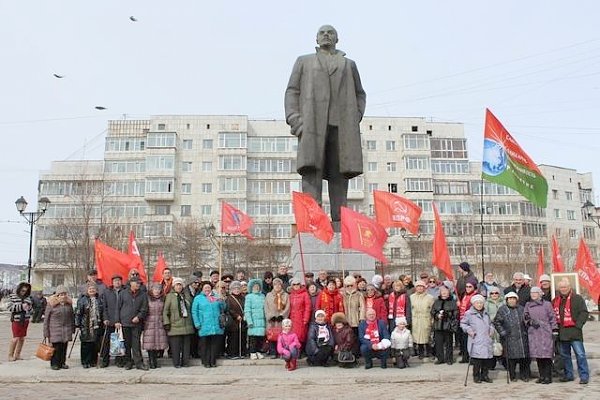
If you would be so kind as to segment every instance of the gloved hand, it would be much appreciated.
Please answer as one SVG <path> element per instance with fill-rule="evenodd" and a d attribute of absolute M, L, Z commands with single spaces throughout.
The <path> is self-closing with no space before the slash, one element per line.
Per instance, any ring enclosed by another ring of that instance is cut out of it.
<path fill-rule="evenodd" d="M 170 324 L 166 324 L 165 323 L 164 328 L 168 333 L 170 331 L 171 327 L 171 325 Z"/>
<path fill-rule="evenodd" d="M 538 321 L 534 319 L 532 319 L 530 323 L 532 327 L 535 327 L 533 328 L 537 329 L 541 326 L 540 325 Z"/>

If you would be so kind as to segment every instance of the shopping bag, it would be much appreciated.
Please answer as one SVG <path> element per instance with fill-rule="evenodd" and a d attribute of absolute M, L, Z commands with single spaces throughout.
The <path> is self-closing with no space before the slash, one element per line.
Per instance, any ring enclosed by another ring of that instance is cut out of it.
<path fill-rule="evenodd" d="M 125 355 L 125 345 L 121 329 L 117 329 L 115 332 L 111 333 L 110 338 L 110 356 L 121 356 Z"/>

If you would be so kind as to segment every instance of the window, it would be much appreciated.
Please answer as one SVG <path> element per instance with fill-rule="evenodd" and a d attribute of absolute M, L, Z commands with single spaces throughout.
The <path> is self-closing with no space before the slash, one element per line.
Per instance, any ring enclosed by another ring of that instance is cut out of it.
<path fill-rule="evenodd" d="M 432 180 L 424 178 L 405 178 L 405 191 L 432 192 Z"/>
<path fill-rule="evenodd" d="M 248 151 L 253 152 L 275 153 L 279 153 L 295 151 L 297 150 L 297 138 L 277 137 L 252 137 L 248 139 Z"/>
<path fill-rule="evenodd" d="M 192 172 L 192 162 L 185 161 L 183 162 L 182 163 L 182 172 Z"/>
<path fill-rule="evenodd" d="M 144 181 L 124 181 L 110 181 L 105 184 L 105 196 L 144 196 L 145 192 L 145 188 Z"/>
<path fill-rule="evenodd" d="M 567 210 L 566 215 L 567 215 L 567 219 L 572 221 L 576 220 L 576 214 L 574 210 Z"/>
<path fill-rule="evenodd" d="M 442 138 L 430 138 L 431 150 L 431 157 L 434 158 L 452 159 L 461 158 L 467 158 L 466 139 Z"/>
<path fill-rule="evenodd" d="M 147 147 L 150 148 L 173 147 L 175 147 L 176 143 L 176 135 L 173 131 L 168 133 L 148 133 L 147 140 Z"/>
<path fill-rule="evenodd" d="M 164 156 L 146 156 L 146 171 L 157 171 L 174 170 L 175 164 L 175 156 Z"/>
<path fill-rule="evenodd" d="M 202 183 L 202 193 L 212 193 L 212 183 Z"/>
<path fill-rule="evenodd" d="M 462 161 L 456 160 L 431 160 L 431 168 L 433 173 L 444 174 L 465 174 L 469 173 L 469 164 L 467 160 Z"/>
<path fill-rule="evenodd" d="M 578 238 L 577 237 L 577 230 L 575 229 L 569 229 L 569 238 L 574 239 Z"/>
<path fill-rule="evenodd" d="M 560 237 L 561 235 L 561 228 L 555 228 L 555 235 L 556 237 Z"/>
<path fill-rule="evenodd" d="M 203 161 L 202 164 L 202 171 L 205 172 L 211 172 L 212 170 L 212 162 L 208 161 Z"/>
<path fill-rule="evenodd" d="M 388 192 L 393 193 L 397 193 L 397 184 L 395 183 L 388 183 Z"/>
<path fill-rule="evenodd" d="M 203 139 L 202 144 L 202 148 L 205 150 L 213 149 L 213 140 L 211 139 Z"/>
<path fill-rule="evenodd" d="M 566 199 L 569 200 L 573 200 L 573 192 L 567 191 L 566 190 L 565 195 Z"/>
<path fill-rule="evenodd" d="M 105 163 L 105 173 L 134 173 L 145 172 L 145 168 L 146 164 L 144 160 L 126 161 L 110 161 L 106 160 Z M 53 194 L 51 193 L 45 193 L 48 194 Z"/>
<path fill-rule="evenodd" d="M 166 128 L 166 124 L 162 123 L 159 123 L 157 127 L 158 130 L 164 131 Z"/>
<path fill-rule="evenodd" d="M 191 183 L 182 183 L 181 188 L 181 190 L 182 194 L 191 194 Z"/>
<path fill-rule="evenodd" d="M 462 194 L 469 194 L 469 190 L 470 186 L 468 181 L 434 181 L 434 193 L 439 195 Z"/>
<path fill-rule="evenodd" d="M 65 275 L 61 273 L 52 273 L 51 276 L 51 284 L 53 288 L 56 288 L 58 286 L 64 285 L 65 281 Z"/>
<path fill-rule="evenodd" d="M 183 140 L 182 142 L 182 146 L 184 150 L 192 150 L 193 148 L 193 140 Z M 188 125 L 188 130 L 189 128 L 189 123 Z"/>
<path fill-rule="evenodd" d="M 146 193 L 172 193 L 173 189 L 173 179 L 155 178 L 150 178 L 146 180 Z"/>
<path fill-rule="evenodd" d="M 554 214 L 554 218 L 559 219 L 561 218 L 561 214 L 560 209 L 555 209 L 553 210 Z"/>
<path fill-rule="evenodd" d="M 366 143 L 366 149 L 372 151 L 378 150 L 377 149 L 377 142 L 374 140 L 367 140 Z"/>
<path fill-rule="evenodd" d="M 212 206 L 210 205 L 202 205 L 201 208 L 201 215 L 206 216 L 211 215 L 212 211 Z"/>
<path fill-rule="evenodd" d="M 377 162 L 368 162 L 368 168 L 367 168 L 369 172 L 377 172 Z"/>
<path fill-rule="evenodd" d="M 590 240 L 595 240 L 595 228 L 591 227 L 585 227 L 583 228 L 584 238 Z"/>
<path fill-rule="evenodd" d="M 289 159 L 260 159 L 255 158 L 248 160 L 248 166 L 247 170 L 251 173 L 265 172 L 278 173 L 287 173 L 295 171 L 295 160 Z"/>
<path fill-rule="evenodd" d="M 418 132 L 418 126 L 411 126 L 411 132 Z"/>
<path fill-rule="evenodd" d="M 364 189 L 364 178 L 361 176 L 353 178 L 348 181 L 348 190 L 351 191 L 358 191 L 362 192 Z"/>
<path fill-rule="evenodd" d="M 220 155 L 219 158 L 219 170 L 246 170 L 246 157 L 239 155 Z"/>
<path fill-rule="evenodd" d="M 211 127 L 210 124 L 206 124 L 206 129 L 209 130 L 210 130 Z"/>
<path fill-rule="evenodd" d="M 392 130 L 392 126 L 390 125 L 388 125 L 388 131 L 391 131 Z"/>
<path fill-rule="evenodd" d="M 245 133 L 220 132 L 219 135 L 219 148 L 247 148 L 247 138 Z"/>
<path fill-rule="evenodd" d="M 369 183 L 368 185 L 368 189 L 369 193 L 371 193 L 378 189 L 378 183 Z"/>
<path fill-rule="evenodd" d="M 186 125 L 186 129 L 189 130 L 191 128 L 191 124 L 187 123 Z"/>
<path fill-rule="evenodd" d="M 404 157 L 406 169 L 411 170 L 429 170 L 429 158 L 425 156 L 407 156 L 405 157 Z"/>
<path fill-rule="evenodd" d="M 404 148 L 414 150 L 425 150 L 429 149 L 429 138 L 424 135 L 420 135 L 408 134 L 404 136 Z"/>
<path fill-rule="evenodd" d="M 146 222 L 143 227 L 144 231 L 144 237 L 172 237 L 172 230 L 173 226 L 172 222 Z"/>
<path fill-rule="evenodd" d="M 279 180 L 248 180 L 248 192 L 252 194 L 289 194 L 293 191 L 300 191 L 300 185 L 299 181 Z"/>
<path fill-rule="evenodd" d="M 239 177 L 234 177 L 230 178 L 219 178 L 219 192 L 226 193 L 245 192 L 246 188 L 246 179 Z"/>
<path fill-rule="evenodd" d="M 169 215 L 170 213 L 170 205 L 156 205 L 154 208 L 154 215 Z"/>
<path fill-rule="evenodd" d="M 191 205 L 181 205 L 181 216 L 183 217 L 187 216 L 191 216 Z"/>
<path fill-rule="evenodd" d="M 553 200 L 554 198 L 555 200 L 559 199 L 558 192 L 558 190 L 554 189 L 552 191 Z"/>
<path fill-rule="evenodd" d="M 395 151 L 396 149 L 396 142 L 394 141 L 386 141 L 386 151 Z"/>
<path fill-rule="evenodd" d="M 145 138 L 131 137 L 106 137 L 106 143 L 105 150 L 108 151 L 118 152 L 129 151 L 143 151 L 145 148 Z"/>
<path fill-rule="evenodd" d="M 452 200 L 448 201 L 440 201 L 436 202 L 439 210 L 439 214 L 461 214 L 466 215 L 473 214 L 473 210 L 470 202 L 457 200 L 455 201 Z"/>
<path fill-rule="evenodd" d="M 387 162 L 386 165 L 386 170 L 389 172 L 394 172 L 398 169 L 397 168 L 396 162 Z"/>

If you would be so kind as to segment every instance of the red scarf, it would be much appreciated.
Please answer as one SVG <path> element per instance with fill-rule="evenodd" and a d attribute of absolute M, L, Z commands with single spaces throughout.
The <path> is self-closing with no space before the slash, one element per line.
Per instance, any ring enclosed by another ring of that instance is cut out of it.
<path fill-rule="evenodd" d="M 373 320 L 375 321 L 367 321 L 367 326 L 365 332 L 365 339 L 369 339 L 372 345 L 377 345 L 380 341 L 378 325 L 377 320 Z"/>
<path fill-rule="evenodd" d="M 374 309 L 374 297 L 366 297 L 365 300 L 365 309 Z"/>
<path fill-rule="evenodd" d="M 465 293 L 461 301 L 460 300 L 459 313 L 459 319 L 462 319 L 468 309 L 470 308 L 471 304 L 471 299 L 476 293 L 474 290 L 473 292 L 469 294 Z"/>
<path fill-rule="evenodd" d="M 396 292 L 392 292 L 389 296 L 388 301 L 389 307 L 388 319 L 394 319 L 401 316 L 406 317 L 406 293 L 401 293 L 396 301 L 398 295 Z"/>
<path fill-rule="evenodd" d="M 566 302 L 564 306 L 563 312 L 564 314 L 562 320 L 560 314 L 560 307 L 562 296 L 556 296 L 553 302 L 553 306 L 557 321 L 562 327 L 567 328 L 576 326 L 574 321 L 572 317 L 571 308 L 571 301 L 572 291 L 570 291 L 566 299 Z"/>

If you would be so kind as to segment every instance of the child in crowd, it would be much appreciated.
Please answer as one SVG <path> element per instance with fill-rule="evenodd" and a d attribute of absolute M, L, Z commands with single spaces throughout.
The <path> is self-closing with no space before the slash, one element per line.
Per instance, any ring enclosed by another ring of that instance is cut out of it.
<path fill-rule="evenodd" d="M 395 357 L 395 366 L 400 369 L 409 367 L 408 360 L 413 344 L 413 338 L 410 330 L 406 328 L 407 322 L 406 317 L 399 317 L 396 326 L 392 332 L 391 337 L 392 356 Z"/>
<path fill-rule="evenodd" d="M 301 345 L 297 336 L 294 332 L 291 331 L 292 326 L 292 322 L 289 318 L 282 321 L 282 333 L 278 336 L 277 347 L 277 351 L 286 362 L 285 366 L 288 371 L 294 371 L 297 367 L 297 363 L 300 353 Z"/>

